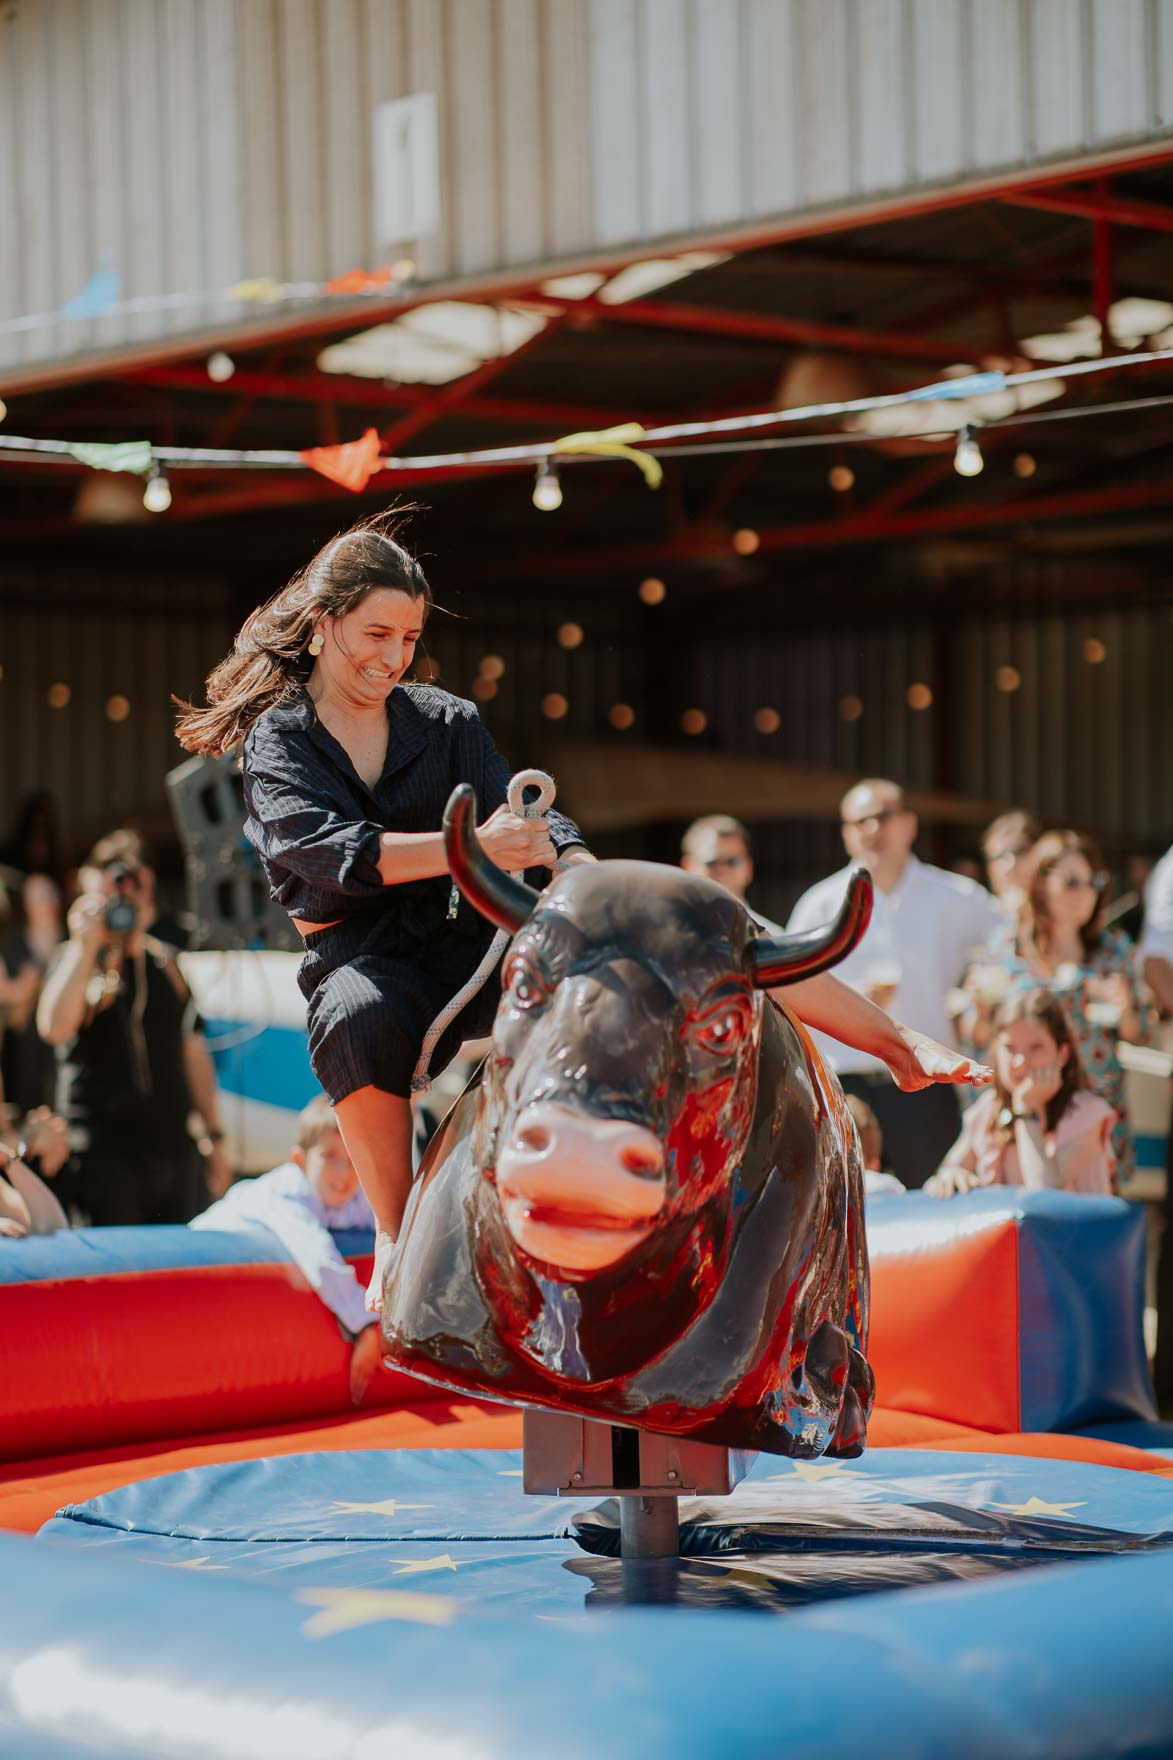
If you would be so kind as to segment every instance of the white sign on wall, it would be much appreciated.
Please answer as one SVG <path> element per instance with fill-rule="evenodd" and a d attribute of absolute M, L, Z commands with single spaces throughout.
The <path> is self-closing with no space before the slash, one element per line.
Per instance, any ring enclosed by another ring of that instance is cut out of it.
<path fill-rule="evenodd" d="M 435 93 L 423 92 L 379 104 L 374 112 L 374 186 L 376 235 L 379 248 L 405 244 L 434 235 L 440 228 L 439 139 L 438 103 Z"/>

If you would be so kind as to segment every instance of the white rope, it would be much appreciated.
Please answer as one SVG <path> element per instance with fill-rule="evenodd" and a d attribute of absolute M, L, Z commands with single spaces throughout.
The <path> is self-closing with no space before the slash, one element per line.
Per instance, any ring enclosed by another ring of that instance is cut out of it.
<path fill-rule="evenodd" d="M 436 1017 L 425 1036 L 411 1082 L 411 1093 L 425 1095 L 431 1088 L 430 1063 L 437 1043 L 447 1028 L 480 991 L 499 962 L 513 936 L 504 928 L 498 930 L 476 970 Z M 512 813 L 524 818 L 544 817 L 555 797 L 555 784 L 547 773 L 534 769 L 527 769 L 516 774 L 511 780 L 507 793 L 508 805 Z M 538 797 L 530 803 L 525 802 L 525 790 L 532 787 L 539 789 Z"/>
<path fill-rule="evenodd" d="M 716 419 L 664 425 L 647 429 L 638 446 L 641 451 L 670 457 L 676 441 L 707 438 L 903 406 L 981 395 L 1028 383 L 1065 380 L 1173 360 L 1173 347 L 1036 367 L 1016 373 L 982 372 L 926 385 L 912 390 Z M 552 441 L 546 441 L 435 455 L 384 456 L 379 459 L 380 473 L 425 472 L 464 467 L 538 464 L 551 454 Z M 253 469 L 310 469 L 299 451 L 189 447 L 162 444 L 151 446 L 154 459 L 169 467 L 209 465 Z M 2 433 L 0 452 L 57 459 L 62 464 L 76 463 L 71 442 Z M 1097 405 L 1043 412 L 1035 410 L 972 424 L 979 430 L 1099 413 Z M 880 444 L 883 435 L 800 436 L 802 444 L 826 444 L 837 438 Z M 597 456 L 560 453 L 559 464 L 597 462 Z M 936 417 L 934 427 L 901 438 L 931 438 L 945 431 Z"/>

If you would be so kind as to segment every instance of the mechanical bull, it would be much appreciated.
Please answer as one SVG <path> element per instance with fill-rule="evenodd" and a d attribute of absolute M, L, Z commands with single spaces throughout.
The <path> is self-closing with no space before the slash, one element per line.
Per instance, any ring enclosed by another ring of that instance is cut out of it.
<path fill-rule="evenodd" d="M 866 1352 L 868 1281 L 859 1145 L 840 1090 L 799 1023 L 762 993 L 829 968 L 863 935 L 872 903 L 868 876 L 855 875 L 839 918 L 825 930 L 773 938 L 758 934 L 744 907 L 717 884 L 672 868 L 626 860 L 579 866 L 560 874 L 541 896 L 492 865 L 475 839 L 473 791 L 457 789 L 444 816 L 451 873 L 464 894 L 487 918 L 511 931 L 490 1057 L 435 1136 L 416 1184 L 383 1295 L 385 1353 L 394 1364 L 450 1388 L 733 1446 L 806 1458 L 861 1453 L 874 1386 Z"/>

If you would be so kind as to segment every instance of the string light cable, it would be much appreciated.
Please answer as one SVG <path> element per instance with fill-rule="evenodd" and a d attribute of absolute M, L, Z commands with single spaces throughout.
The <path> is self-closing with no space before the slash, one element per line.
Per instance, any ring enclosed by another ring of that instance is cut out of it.
<path fill-rule="evenodd" d="M 1018 373 L 983 372 L 902 392 L 643 429 L 637 446 L 616 449 L 614 454 L 590 444 L 599 437 L 581 434 L 582 451 L 548 440 L 511 446 L 438 454 L 381 457 L 379 474 L 440 472 L 455 469 L 541 468 L 557 446 L 559 465 L 598 462 L 635 450 L 656 457 L 693 456 L 710 453 L 806 447 L 885 444 L 889 435 L 859 432 L 756 437 L 762 429 L 989 394 L 1023 384 L 1062 381 L 1173 361 L 1173 348 L 1024 370 Z M 151 445 L 151 456 L 167 470 L 188 467 L 254 471 L 304 470 L 310 468 L 298 449 L 242 449 Z M 1112 402 L 1023 411 L 977 423 L 958 422 L 956 430 L 941 429 L 940 421 L 918 433 L 900 435 L 900 439 L 956 440 L 966 426 L 981 434 L 1011 427 L 1137 411 L 1173 403 L 1173 393 Z M 0 453 L 19 459 L 76 463 L 75 442 L 0 433 Z"/>

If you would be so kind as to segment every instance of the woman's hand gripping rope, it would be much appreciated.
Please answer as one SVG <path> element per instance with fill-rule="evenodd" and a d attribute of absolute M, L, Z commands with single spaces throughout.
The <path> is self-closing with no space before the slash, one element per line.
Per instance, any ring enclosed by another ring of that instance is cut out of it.
<path fill-rule="evenodd" d="M 543 820 L 555 798 L 555 784 L 547 773 L 534 769 L 520 771 L 510 780 L 506 804 L 498 808 L 477 835 L 493 860 L 520 878 L 528 866 L 557 866 L 557 855 Z M 425 1094 L 431 1087 L 430 1064 L 437 1043 L 448 1026 L 477 995 L 500 960 L 511 938 L 504 929 L 498 931 L 476 971 L 434 1020 L 423 1042 L 410 1087 L 413 1094 Z M 526 788 L 537 788 L 537 798 L 528 804 L 525 799 Z"/>

